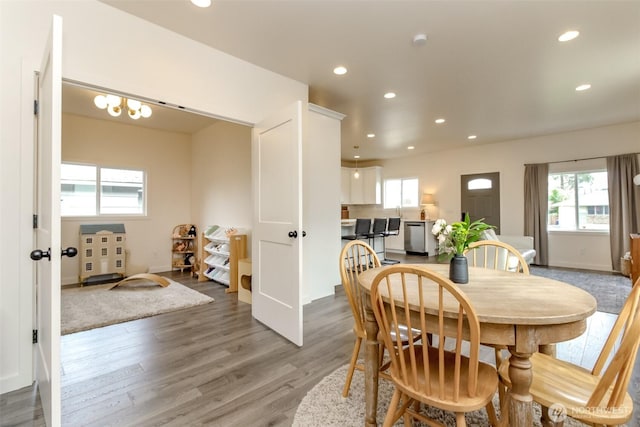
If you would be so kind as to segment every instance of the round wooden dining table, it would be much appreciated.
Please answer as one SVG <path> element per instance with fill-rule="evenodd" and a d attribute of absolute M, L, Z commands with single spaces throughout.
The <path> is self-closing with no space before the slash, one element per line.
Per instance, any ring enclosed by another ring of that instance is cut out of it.
<path fill-rule="evenodd" d="M 509 373 L 512 383 L 510 392 L 509 425 L 516 427 L 530 427 L 533 423 L 533 401 L 529 389 L 532 378 L 530 356 L 542 346 L 569 340 L 582 335 L 586 328 L 586 319 L 596 311 L 596 301 L 594 297 L 582 289 L 566 283 L 539 276 L 469 267 L 469 283 L 458 285 L 472 303 L 480 322 L 480 340 L 482 344 L 506 345 L 511 353 Z M 365 397 L 366 403 L 365 426 L 377 426 L 376 418 L 378 387 L 378 327 L 371 306 L 371 300 L 367 297 L 365 303 L 365 318 L 367 339 L 365 346 Z M 368 295 L 374 278 L 382 270 L 391 266 L 368 269 L 359 276 L 359 283 Z M 413 264 L 448 277 L 449 264 Z M 426 302 L 425 313 L 432 309 L 437 312 L 437 300 L 432 308 Z M 458 313 L 448 313 L 455 318 Z"/>

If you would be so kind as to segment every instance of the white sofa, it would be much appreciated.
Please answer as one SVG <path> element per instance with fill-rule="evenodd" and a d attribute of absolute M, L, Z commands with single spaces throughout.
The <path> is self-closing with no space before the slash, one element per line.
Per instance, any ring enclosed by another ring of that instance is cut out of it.
<path fill-rule="evenodd" d="M 496 235 L 494 229 L 483 231 L 482 238 L 484 240 L 496 240 L 510 245 L 519 251 L 522 256 L 527 263 L 527 264 L 531 264 L 536 256 L 536 252 L 534 248 L 534 244 L 533 237 L 529 236 L 503 235 Z"/>

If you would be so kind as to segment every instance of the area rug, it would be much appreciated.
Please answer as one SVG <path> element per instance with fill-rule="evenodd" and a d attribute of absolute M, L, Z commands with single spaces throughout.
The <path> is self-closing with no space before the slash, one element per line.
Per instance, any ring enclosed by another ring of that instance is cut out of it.
<path fill-rule="evenodd" d="M 346 376 L 348 365 L 344 365 L 324 378 L 306 394 L 297 409 L 292 426 L 297 427 L 361 427 L 364 422 L 365 411 L 364 392 L 364 375 L 362 371 L 355 371 L 348 398 L 342 398 L 342 390 Z M 381 426 L 394 390 L 392 383 L 380 378 L 379 385 L 378 408 L 377 416 L 378 424 Z M 438 420 L 448 426 L 456 426 L 455 416 L 451 413 L 423 405 L 422 411 L 432 418 Z M 465 417 L 468 427 L 485 427 L 489 425 L 485 409 L 467 413 Z M 585 425 L 571 418 L 566 418 L 564 425 L 568 427 L 584 427 Z M 540 406 L 534 403 L 534 426 L 539 427 Z M 494 398 L 494 406 L 498 408 L 498 399 L 497 394 Z M 422 426 L 425 424 L 414 421 L 413 426 Z M 394 425 L 399 426 L 404 425 L 401 419 Z"/>
<path fill-rule="evenodd" d="M 597 310 L 603 312 L 614 314 L 618 314 L 631 290 L 631 280 L 627 277 L 620 274 L 613 274 L 590 271 L 578 271 L 566 269 L 552 268 L 548 268 L 536 266 L 530 266 L 530 270 L 531 274 L 545 277 L 557 280 L 574 285 L 588 292 L 593 295 L 597 302 Z"/>
<path fill-rule="evenodd" d="M 162 287 L 153 282 L 146 280 L 133 281 L 109 290 L 110 284 L 88 286 L 77 288 L 63 289 L 61 293 L 61 331 L 63 335 L 146 317 L 212 302 L 214 299 L 170 279 L 170 286 Z"/>

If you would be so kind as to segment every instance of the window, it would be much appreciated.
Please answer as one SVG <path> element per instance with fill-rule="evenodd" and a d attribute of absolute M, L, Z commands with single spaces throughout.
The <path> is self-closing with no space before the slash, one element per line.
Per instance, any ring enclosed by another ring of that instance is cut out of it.
<path fill-rule="evenodd" d="M 143 171 L 127 169 L 104 168 L 93 165 L 83 165 L 64 163 L 61 166 L 61 216 L 87 216 L 124 214 L 129 215 L 145 215 L 145 175 Z"/>
<path fill-rule="evenodd" d="M 418 178 L 411 178 L 407 179 L 390 179 L 384 181 L 384 208 L 387 209 L 401 207 L 418 207 L 419 200 L 418 182 Z"/>
<path fill-rule="evenodd" d="M 592 231 L 609 231 L 609 225 L 608 184 L 606 171 L 591 171 L 589 172 L 573 172 L 553 173 L 549 174 L 548 201 L 548 229 L 573 231 L 577 230 Z"/>
<path fill-rule="evenodd" d="M 469 190 L 491 189 L 492 187 L 492 182 L 490 179 L 482 178 L 479 178 L 468 181 L 467 188 Z"/>

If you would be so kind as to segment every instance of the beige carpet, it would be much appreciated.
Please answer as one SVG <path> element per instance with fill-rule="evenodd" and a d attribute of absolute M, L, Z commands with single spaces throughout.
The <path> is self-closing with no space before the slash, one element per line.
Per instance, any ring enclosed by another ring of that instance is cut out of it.
<path fill-rule="evenodd" d="M 364 422 L 365 405 L 364 400 L 364 383 L 363 372 L 355 370 L 349 396 L 342 399 L 342 390 L 346 376 L 348 365 L 344 365 L 333 372 L 323 379 L 307 393 L 298 407 L 293 422 L 292 427 L 361 427 Z M 391 382 L 381 379 L 379 383 L 379 391 L 377 419 L 381 426 L 394 390 Z M 423 412 L 448 426 L 455 426 L 455 416 L 451 413 L 446 412 L 433 408 L 423 406 Z M 484 427 L 489 425 L 485 409 L 466 414 L 467 425 L 471 427 Z M 563 424 L 567 427 L 584 427 L 584 425 L 568 417 Z M 534 418 L 539 420 L 534 422 L 534 426 L 539 427 L 540 406 L 534 404 Z M 413 426 L 423 426 L 424 424 L 415 421 Z M 402 425 L 404 421 L 400 420 L 394 425 L 398 426 Z M 498 405 L 497 394 L 494 400 L 494 405 Z"/>
<path fill-rule="evenodd" d="M 109 290 L 110 284 L 104 285 L 94 285 L 77 288 L 63 289 L 61 293 L 61 331 L 62 335 L 156 315 L 189 307 L 210 303 L 215 300 L 210 297 L 169 279 L 170 285 L 164 288 L 150 281 L 142 280 L 128 283 Z"/>

